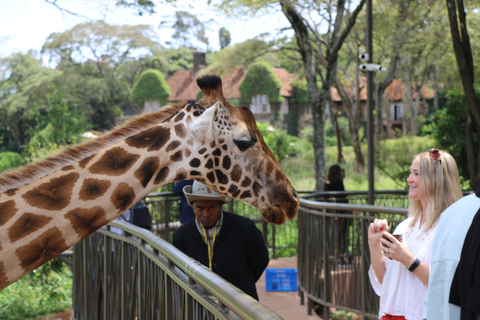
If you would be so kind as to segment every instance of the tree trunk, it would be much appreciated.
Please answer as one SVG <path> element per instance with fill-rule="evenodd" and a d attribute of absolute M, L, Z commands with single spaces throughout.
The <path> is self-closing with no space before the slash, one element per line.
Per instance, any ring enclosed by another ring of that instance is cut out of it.
<path fill-rule="evenodd" d="M 322 78 L 322 88 L 318 90 L 316 79 L 317 73 L 320 73 L 320 68 L 316 69 L 316 64 L 314 52 L 309 34 L 309 29 L 302 18 L 301 14 L 297 11 L 290 0 L 279 0 L 282 10 L 295 32 L 298 47 L 303 60 L 308 91 L 309 101 L 312 107 L 313 123 L 314 132 L 313 143 L 315 160 L 316 182 L 315 191 L 322 191 L 324 183 L 324 175 L 327 170 L 325 146 L 326 148 L 325 127 L 325 110 L 327 101 L 331 101 L 331 94 L 330 89 L 336 77 L 337 67 L 338 53 L 347 36 L 355 23 L 357 17 L 366 0 L 361 0 L 356 9 L 351 13 L 344 29 L 342 27 L 345 10 L 345 0 L 338 0 L 336 7 L 337 10 L 333 27 L 326 48 L 325 58 L 326 62 L 325 69 L 325 74 Z M 319 59 L 323 58 L 323 50 L 319 47 L 314 51 L 319 54 Z"/>
<path fill-rule="evenodd" d="M 480 150 L 480 146 L 474 146 L 471 138 L 473 134 L 473 129 L 480 133 L 480 101 L 475 91 L 474 84 L 474 67 L 471 47 L 468 34 L 466 19 L 466 15 L 462 0 L 446 0 L 451 33 L 455 55 L 465 95 L 469 120 L 467 121 L 466 136 L 466 143 L 467 157 L 469 165 L 470 181 L 471 188 L 474 190 L 480 186 L 480 166 L 478 158 L 478 150 Z M 458 21 L 457 18 L 457 3 L 458 5 Z"/>

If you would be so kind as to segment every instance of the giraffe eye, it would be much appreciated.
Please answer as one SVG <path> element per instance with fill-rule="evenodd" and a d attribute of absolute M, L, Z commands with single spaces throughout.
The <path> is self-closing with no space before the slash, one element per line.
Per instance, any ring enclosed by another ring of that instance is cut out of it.
<path fill-rule="evenodd" d="M 253 146 L 253 142 L 250 140 L 234 140 L 234 142 L 240 150 L 240 151 L 244 151 Z"/>

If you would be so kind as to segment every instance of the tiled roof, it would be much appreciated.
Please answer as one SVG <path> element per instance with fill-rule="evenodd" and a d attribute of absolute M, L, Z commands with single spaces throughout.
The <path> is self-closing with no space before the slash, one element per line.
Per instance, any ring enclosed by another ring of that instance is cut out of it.
<path fill-rule="evenodd" d="M 167 79 L 167 83 L 171 89 L 172 93 L 168 100 L 173 102 L 196 99 L 200 90 L 197 85 L 195 78 L 192 76 L 193 70 L 182 70 L 176 72 Z M 245 76 L 245 72 L 243 68 L 234 68 L 221 75 L 224 95 L 226 99 L 239 99 L 240 95 L 239 86 Z M 283 84 L 280 93 L 283 97 L 288 97 L 292 96 L 290 82 L 297 78 L 294 75 L 290 74 L 287 70 L 279 68 L 273 68 L 274 72 Z"/>
<path fill-rule="evenodd" d="M 391 84 L 387 87 L 386 92 L 388 100 L 399 101 L 403 100 L 406 88 L 405 84 L 399 79 L 394 79 Z M 361 91 L 360 92 L 360 101 L 367 101 L 367 82 L 365 77 L 361 77 L 360 80 Z M 429 99 L 433 98 L 434 94 L 434 90 L 424 87 L 421 90 L 423 99 Z M 336 88 L 332 87 L 331 89 L 333 101 L 337 102 L 341 102 L 341 98 Z M 412 91 L 413 99 L 415 99 L 417 95 L 417 92 L 414 88 Z M 347 85 L 345 88 L 349 94 L 351 92 L 351 88 Z"/>

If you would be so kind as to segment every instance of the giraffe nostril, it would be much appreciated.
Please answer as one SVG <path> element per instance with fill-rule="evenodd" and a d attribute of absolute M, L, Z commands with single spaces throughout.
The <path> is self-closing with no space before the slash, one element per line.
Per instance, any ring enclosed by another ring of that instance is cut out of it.
<path fill-rule="evenodd" d="M 298 200 L 298 195 L 295 189 L 292 189 L 292 194 L 294 198 L 294 199 Z"/>

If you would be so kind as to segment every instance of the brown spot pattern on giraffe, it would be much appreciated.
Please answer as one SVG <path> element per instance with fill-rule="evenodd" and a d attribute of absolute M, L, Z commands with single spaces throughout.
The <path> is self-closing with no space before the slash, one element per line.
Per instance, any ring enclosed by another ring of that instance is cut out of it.
<path fill-rule="evenodd" d="M 241 184 L 242 187 L 245 188 L 249 186 L 250 186 L 251 182 L 251 179 L 247 177 L 245 177 Z"/>
<path fill-rule="evenodd" d="M 62 176 L 53 178 L 47 182 L 40 185 L 22 195 L 22 196 L 30 206 L 48 210 L 62 210 L 70 204 L 73 188 L 80 176 L 79 173 L 73 172 Z"/>
<path fill-rule="evenodd" d="M 165 167 L 161 169 L 157 175 L 154 181 L 155 184 L 159 184 L 164 182 L 168 176 L 170 172 L 170 169 L 167 167 Z"/>
<path fill-rule="evenodd" d="M 229 156 L 224 156 L 223 159 L 223 167 L 225 170 L 229 170 L 231 166 L 231 160 Z"/>
<path fill-rule="evenodd" d="M 111 185 L 110 181 L 90 178 L 84 180 L 83 184 L 79 193 L 79 199 L 84 201 L 93 200 L 104 195 L 110 186 Z"/>
<path fill-rule="evenodd" d="M 66 213 L 65 218 L 69 220 L 73 228 L 78 235 L 82 239 L 86 237 L 100 228 L 104 225 L 108 223 L 108 221 L 105 217 L 105 210 L 99 206 L 97 206 L 87 209 L 77 208 Z"/>
<path fill-rule="evenodd" d="M 239 182 L 242 176 L 242 170 L 241 166 L 235 164 L 232 170 L 231 177 L 232 181 L 237 182 Z"/>
<path fill-rule="evenodd" d="M 5 287 L 7 282 L 7 278 L 4 265 L 3 262 L 0 262 L 0 290 L 1 290 Z"/>
<path fill-rule="evenodd" d="M 134 174 L 135 176 L 140 182 L 144 188 L 146 187 L 159 167 L 159 161 L 158 157 L 150 157 L 145 159 L 141 166 L 136 170 Z"/>
<path fill-rule="evenodd" d="M 259 183 L 255 181 L 252 186 L 252 189 L 256 198 L 257 197 L 259 196 L 259 192 L 260 192 L 262 188 L 260 184 Z"/>
<path fill-rule="evenodd" d="M 8 201 L 0 203 L 0 226 L 4 225 L 6 223 L 16 214 L 17 210 L 16 206 L 15 205 L 15 201 L 11 200 L 8 200 Z"/>
<path fill-rule="evenodd" d="M 172 142 L 167 146 L 166 151 L 166 152 L 170 152 L 176 149 L 181 145 L 180 141 L 176 140 Z"/>
<path fill-rule="evenodd" d="M 182 151 L 179 151 L 175 153 L 170 157 L 171 160 L 175 162 L 179 162 L 182 161 L 183 157 L 183 155 Z"/>
<path fill-rule="evenodd" d="M 189 163 L 190 166 L 194 168 L 198 168 L 201 164 L 201 163 L 200 159 L 196 158 L 193 158 Z"/>
<path fill-rule="evenodd" d="M 92 156 L 87 157 L 82 160 L 79 161 L 79 165 L 81 168 L 85 168 L 88 163 L 93 159 L 94 155 L 90 155 Z"/>
<path fill-rule="evenodd" d="M 18 190 L 18 188 L 13 188 L 15 189 L 11 189 L 5 192 L 5 194 L 11 197 L 13 197 L 16 193 Z"/>
<path fill-rule="evenodd" d="M 174 125 L 175 134 L 180 138 L 185 138 L 186 136 L 186 131 L 187 131 L 184 125 L 183 124 L 179 124 L 175 126 Z"/>
<path fill-rule="evenodd" d="M 89 168 L 89 171 L 94 174 L 100 174 L 112 176 L 119 176 L 125 174 L 133 166 L 140 156 L 129 152 L 120 147 L 114 147 L 103 154 L 102 157 Z"/>
<path fill-rule="evenodd" d="M 110 198 L 114 206 L 120 211 L 125 211 L 131 207 L 135 198 L 135 192 L 133 188 L 131 187 L 126 183 L 120 183 L 116 188 Z"/>
<path fill-rule="evenodd" d="M 56 227 L 54 227 L 49 229 L 26 245 L 21 247 L 16 250 L 16 254 L 20 262 L 20 266 L 26 270 L 32 270 L 44 264 L 64 251 L 68 248 L 64 239 L 58 236 L 62 232 Z"/>
<path fill-rule="evenodd" d="M 53 218 L 43 215 L 39 215 L 32 213 L 27 212 L 22 215 L 8 230 L 8 234 L 11 241 L 14 242 L 29 235 L 30 234 L 38 230 L 48 224 Z"/>
<path fill-rule="evenodd" d="M 156 126 L 126 139 L 125 141 L 129 146 L 134 147 L 140 149 L 145 149 L 150 152 L 160 150 L 170 139 L 170 129 L 160 126 Z"/>
<path fill-rule="evenodd" d="M 174 122 L 178 122 L 182 120 L 184 118 L 185 114 L 183 111 L 179 113 L 175 116 L 174 121 Z"/>

